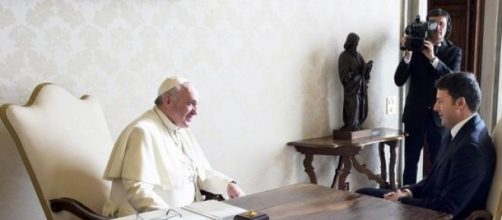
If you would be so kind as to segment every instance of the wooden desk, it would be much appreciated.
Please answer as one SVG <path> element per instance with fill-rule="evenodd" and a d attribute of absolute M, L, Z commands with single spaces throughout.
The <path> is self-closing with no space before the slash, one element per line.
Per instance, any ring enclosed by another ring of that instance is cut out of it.
<path fill-rule="evenodd" d="M 294 146 L 297 151 L 305 155 L 303 163 L 306 172 L 310 179 L 310 183 L 317 183 L 317 180 L 312 163 L 314 155 L 331 155 L 340 156 L 339 161 L 331 187 L 337 186 L 338 189 L 347 190 L 346 178 L 350 172 L 352 166 L 359 172 L 364 174 L 371 180 L 378 182 L 382 188 L 387 188 L 396 189 L 395 175 L 396 153 L 396 148 L 400 140 L 404 139 L 404 134 L 394 129 L 378 128 L 374 130 L 379 134 L 371 137 L 351 140 L 345 140 L 335 139 L 331 136 L 301 140 L 287 143 L 287 145 Z M 379 143 L 379 152 L 381 171 L 379 176 L 371 172 L 365 165 L 360 163 L 355 157 L 364 146 L 374 144 Z M 389 168 L 389 183 L 386 182 L 387 176 L 387 165 L 384 154 L 384 150 L 385 144 L 389 146 L 390 155 Z"/>
<path fill-rule="evenodd" d="M 449 219 L 449 216 L 444 213 L 428 209 L 393 202 L 382 199 L 334 189 L 322 186 L 311 184 L 296 184 L 268 191 L 228 200 L 223 202 L 246 209 L 250 209 L 263 212 L 269 215 L 270 219 L 286 219 L 290 220 L 303 219 L 315 220 L 332 219 L 394 219 L 398 220 L 425 219 Z"/>

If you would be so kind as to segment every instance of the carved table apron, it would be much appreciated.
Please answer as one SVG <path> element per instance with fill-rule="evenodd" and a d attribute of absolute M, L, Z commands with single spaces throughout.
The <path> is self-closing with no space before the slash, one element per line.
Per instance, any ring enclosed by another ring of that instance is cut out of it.
<path fill-rule="evenodd" d="M 303 163 L 306 172 L 310 179 L 311 183 L 317 184 L 317 180 L 312 163 L 314 155 L 330 155 L 339 156 L 339 160 L 335 175 L 331 186 L 332 188 L 336 185 L 338 189 L 344 190 L 348 190 L 345 183 L 348 175 L 353 166 L 358 172 L 365 174 L 369 179 L 378 182 L 382 188 L 396 189 L 395 175 L 396 155 L 396 149 L 400 140 L 404 139 L 404 134 L 395 129 L 381 128 L 375 129 L 377 135 L 369 137 L 350 140 L 342 139 L 335 139 L 331 136 L 322 137 L 290 142 L 286 145 L 294 146 L 297 151 L 305 155 Z M 377 175 L 367 169 L 365 164 L 361 164 L 355 157 L 363 147 L 371 144 L 378 144 L 380 161 L 381 174 Z M 384 153 L 385 144 L 389 146 L 390 155 L 389 162 L 389 182 L 386 182 L 387 176 L 387 165 Z"/>

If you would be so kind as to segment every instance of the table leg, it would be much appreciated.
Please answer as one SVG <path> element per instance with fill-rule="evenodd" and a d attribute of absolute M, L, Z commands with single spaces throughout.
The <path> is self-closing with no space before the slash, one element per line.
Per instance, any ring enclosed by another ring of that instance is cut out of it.
<path fill-rule="evenodd" d="M 316 176 L 314 171 L 314 167 L 312 165 L 313 158 L 313 154 L 309 153 L 305 153 L 305 158 L 303 162 L 304 167 L 306 172 L 310 179 L 310 182 L 314 184 L 317 184 L 317 181 Z"/>
<path fill-rule="evenodd" d="M 373 180 L 380 184 L 380 185 L 382 188 L 386 188 L 388 187 L 386 182 L 379 176 L 376 175 L 368 169 L 367 170 L 366 165 L 363 164 L 363 165 L 358 162 L 354 155 L 352 156 L 350 156 L 350 158 L 355 169 L 359 172 L 364 174 L 371 180 Z"/>
<path fill-rule="evenodd" d="M 385 145 L 384 143 L 379 143 L 378 148 L 380 161 L 380 165 L 381 175 L 380 173 L 381 178 L 385 181 L 387 180 L 387 171 L 385 155 L 384 149 Z"/>
<path fill-rule="evenodd" d="M 332 184 L 332 188 L 335 184 L 337 185 L 337 189 L 342 190 L 348 190 L 348 187 L 345 186 L 347 176 L 351 173 L 350 172 L 352 166 L 351 164 L 350 157 L 346 156 L 340 156 L 339 161 L 338 170 L 337 168 L 336 173 Z"/>
<path fill-rule="evenodd" d="M 342 165 L 342 160 L 340 157 L 338 160 L 338 164 L 336 168 L 335 173 L 331 186 L 331 188 L 334 188 L 335 185 L 338 178 L 339 178 L 340 172 L 342 168 L 343 164 Z"/>
<path fill-rule="evenodd" d="M 389 147 L 390 158 L 389 167 L 389 176 L 390 185 L 391 189 L 396 189 L 395 173 L 396 157 L 396 149 L 398 145 L 398 141 L 390 141 L 385 143 L 390 146 Z"/>

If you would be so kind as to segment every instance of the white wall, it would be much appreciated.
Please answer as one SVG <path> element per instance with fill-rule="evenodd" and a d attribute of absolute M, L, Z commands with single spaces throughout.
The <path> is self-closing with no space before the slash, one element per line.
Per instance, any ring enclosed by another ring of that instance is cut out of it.
<path fill-rule="evenodd" d="M 29 1 L 0 1 L 0 103 L 24 104 L 35 86 L 42 82 L 53 82 L 66 88 L 76 95 L 89 94 L 97 97 L 104 108 L 112 135 L 116 137 L 126 124 L 152 106 L 158 85 L 167 75 L 176 74 L 191 79 L 198 88 L 202 98 L 193 129 L 214 167 L 235 178 L 247 192 L 256 192 L 288 184 L 309 181 L 302 167 L 303 157 L 285 144 L 289 141 L 331 134 L 331 130 L 342 125 L 342 87 L 338 78 L 337 61 L 347 34 L 353 31 L 361 36 L 359 51 L 366 60 L 373 59 L 374 63 L 369 89 L 370 114 L 365 123 L 366 127 L 397 127 L 398 115 L 385 115 L 384 102 L 386 96 L 398 96 L 398 90 L 393 81 L 393 74 L 397 63 L 401 1 L 329 0 L 296 1 L 286 0 L 257 0 L 253 1 L 223 0 L 196 1 L 190 0 L 157 1 L 153 0 L 121 1 L 65 1 L 35 0 Z M 314 164 L 321 184 L 330 185 L 336 162 L 335 158 L 320 156 Z M 376 153 L 369 148 L 361 154 L 372 168 L 376 166 Z M 5 128 L 0 126 L 1 148 L 13 148 Z M 368 184 L 365 177 L 355 175 L 353 189 Z M 2 173 L 0 179 L 8 185 L 13 182 Z"/>
<path fill-rule="evenodd" d="M 480 115 L 484 118 L 488 128 L 494 128 L 501 115 L 502 107 L 502 101 L 499 97 L 499 94 L 502 89 L 502 83 L 500 83 L 500 78 L 502 70 L 500 64 L 502 58 L 501 54 L 502 40 L 502 5 L 499 0 L 495 1 L 489 1 L 485 2 L 484 20 L 483 47 L 482 61 L 481 88 L 483 96 L 482 102 L 480 108 Z"/>

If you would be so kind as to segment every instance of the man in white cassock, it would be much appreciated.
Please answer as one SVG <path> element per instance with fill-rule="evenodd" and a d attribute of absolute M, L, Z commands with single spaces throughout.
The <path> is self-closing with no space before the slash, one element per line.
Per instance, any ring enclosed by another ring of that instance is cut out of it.
<path fill-rule="evenodd" d="M 202 199 L 200 189 L 214 193 L 221 194 L 227 193 L 229 199 L 244 195 L 242 189 L 230 178 L 212 169 L 195 138 L 188 127 L 192 119 L 197 113 L 198 93 L 188 80 L 178 77 L 169 77 L 160 85 L 154 107 L 127 126 L 116 142 L 103 177 L 113 182 L 109 200 L 105 204 L 103 208 L 103 214 L 112 217 L 116 217 L 158 209 L 165 209 L 187 205 Z"/>

